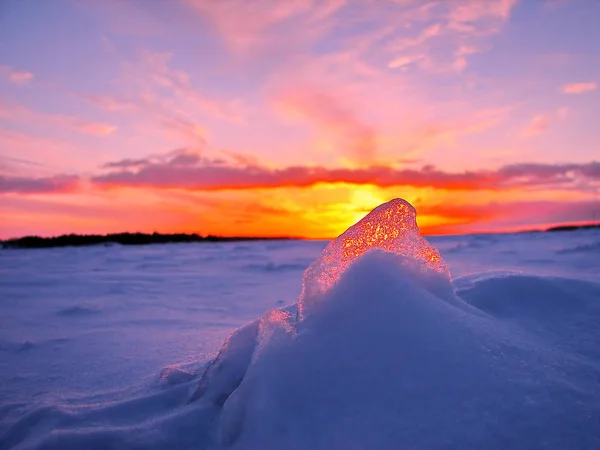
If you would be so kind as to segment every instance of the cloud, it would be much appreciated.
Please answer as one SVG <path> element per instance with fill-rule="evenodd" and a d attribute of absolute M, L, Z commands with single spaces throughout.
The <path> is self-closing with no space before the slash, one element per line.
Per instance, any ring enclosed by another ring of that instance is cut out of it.
<path fill-rule="evenodd" d="M 79 98 L 99 108 L 117 115 L 127 115 L 136 119 L 136 123 L 145 130 L 150 128 L 152 133 L 160 133 L 172 141 L 174 145 L 191 145 L 204 146 L 206 137 L 206 131 L 204 124 L 214 118 L 238 125 L 245 124 L 243 101 L 239 99 L 222 99 L 198 90 L 190 73 L 174 66 L 172 62 L 173 54 L 168 52 L 155 52 L 144 49 L 137 59 L 123 62 L 121 72 L 115 83 L 116 91 L 110 95 L 105 95 L 86 93 L 78 94 Z M 196 73 L 202 76 L 203 71 Z M 196 83 L 204 83 L 202 79 Z"/>
<path fill-rule="evenodd" d="M 427 57 L 423 54 L 403 54 L 395 58 L 388 63 L 388 67 L 394 69 L 398 68 L 403 69 L 410 65 L 418 62 L 425 59 Z"/>
<path fill-rule="evenodd" d="M 90 122 L 83 122 L 76 120 L 72 120 L 72 126 L 81 132 L 87 134 L 95 136 L 107 136 L 111 134 L 118 129 L 116 126 L 106 124 Z"/>
<path fill-rule="evenodd" d="M 33 78 L 34 77 L 33 73 L 29 72 L 14 72 L 9 75 L 9 79 L 12 83 L 16 84 L 20 84 L 20 85 L 29 83 Z"/>
<path fill-rule="evenodd" d="M 523 135 L 526 137 L 530 137 L 538 135 L 542 133 L 547 130 L 550 122 L 548 117 L 544 115 L 535 115 L 525 129 L 523 131 Z"/>
<path fill-rule="evenodd" d="M 94 170 L 98 165 L 92 161 L 87 147 L 82 147 L 81 143 L 76 143 L 30 133 L 25 133 L 0 127 L 0 149 L 3 157 L 23 159 L 33 161 L 45 167 L 44 173 L 40 173 L 40 169 L 36 170 L 36 176 L 45 176 L 65 171 L 72 172 L 79 170 Z"/>
<path fill-rule="evenodd" d="M 0 175 L 0 193 L 39 194 L 57 193 L 74 192 L 80 187 L 80 179 L 78 176 L 64 175 L 57 175 L 50 177 L 33 178 L 25 177 L 13 177 Z"/>
<path fill-rule="evenodd" d="M 566 84 L 562 88 L 562 92 L 566 94 L 579 94 L 592 91 L 597 88 L 597 82 L 579 82 L 577 83 Z"/>
<path fill-rule="evenodd" d="M 52 114 L 36 112 L 22 105 L 8 104 L 4 104 L 0 103 L 0 118 L 26 123 L 34 123 L 49 124 L 71 129 L 86 134 L 94 136 L 108 136 L 118 129 L 117 127 L 109 124 L 102 123 L 84 120 L 80 118 L 68 115 L 60 114 Z"/>
<path fill-rule="evenodd" d="M 318 129 L 320 133 L 333 138 L 336 147 L 345 149 L 344 153 L 351 157 L 355 161 L 362 163 L 372 162 L 375 158 L 377 153 L 377 138 L 375 129 L 362 120 L 344 101 L 340 96 L 336 96 L 331 90 L 327 92 L 317 88 L 296 86 L 292 89 L 278 94 L 272 100 L 276 109 L 285 116 L 292 119 L 298 119 L 309 122 Z"/>
<path fill-rule="evenodd" d="M 127 158 L 119 161 L 109 162 L 102 165 L 101 167 L 109 169 L 132 169 L 141 167 L 147 165 L 151 163 L 150 159 L 131 159 Z"/>
<path fill-rule="evenodd" d="M 0 75 L 4 75 L 7 79 L 9 81 L 14 84 L 19 85 L 23 85 L 27 84 L 34 78 L 34 74 L 30 72 L 26 71 L 19 71 L 15 70 L 8 66 L 4 65 L 0 65 Z"/>
<path fill-rule="evenodd" d="M 468 55 L 481 51 L 478 46 L 468 45 L 469 41 L 497 33 L 508 19 L 517 0 L 463 0 L 439 1 L 401 0 L 383 1 L 323 0 L 257 0 L 250 2 L 243 0 L 186 0 L 188 4 L 203 18 L 217 36 L 221 38 L 231 52 L 244 57 L 277 53 L 279 61 L 292 59 L 296 53 L 326 40 L 328 45 L 335 41 L 335 47 L 366 54 L 384 51 L 387 56 L 387 63 L 390 68 L 405 68 L 415 63 L 425 70 L 459 72 L 466 67 Z M 361 28 L 360 41 L 349 47 L 345 31 L 336 36 L 335 30 L 344 30 L 350 26 Z M 479 49 L 473 52 L 453 55 L 454 49 L 461 46 Z M 450 57 L 450 62 L 442 61 Z"/>
<path fill-rule="evenodd" d="M 535 115 L 524 129 L 522 130 L 521 135 L 526 138 L 536 136 L 546 132 L 552 123 L 564 120 L 568 117 L 570 110 L 566 107 L 560 107 L 555 110 L 548 113 Z"/>
<path fill-rule="evenodd" d="M 159 53 L 146 50 L 142 52 L 140 62 L 126 65 L 126 76 L 131 77 L 133 82 L 137 84 L 142 88 L 142 92 L 153 93 L 152 95 L 138 96 L 135 103 L 143 108 L 156 107 L 161 108 L 163 116 L 184 118 L 195 110 L 201 111 L 214 117 L 232 122 L 241 123 L 243 119 L 239 106 L 235 101 L 224 101 L 199 92 L 193 85 L 191 75 L 184 70 L 172 67 L 171 62 L 173 54 L 168 52 Z M 170 91 L 171 97 L 178 103 L 178 107 L 172 103 L 162 100 L 165 88 Z M 162 95 L 158 95 L 162 89 Z"/>
<path fill-rule="evenodd" d="M 98 107 L 107 111 L 119 111 L 131 109 L 136 107 L 129 101 L 121 99 L 100 95 L 80 94 L 79 97 L 88 102 Z"/>
<path fill-rule="evenodd" d="M 381 187 L 402 186 L 425 187 L 450 190 L 498 189 L 502 188 L 539 186 L 552 187 L 566 187 L 581 180 L 600 181 L 600 163 L 596 161 L 584 164 L 521 164 L 507 165 L 495 170 L 468 171 L 455 173 L 442 171 L 432 166 L 425 166 L 420 169 L 401 169 L 384 166 L 373 166 L 362 168 L 334 168 L 297 166 L 275 169 L 257 165 L 233 165 L 221 160 L 211 160 L 194 153 L 172 153 L 160 159 L 139 160 L 134 164 L 129 160 L 119 161 L 105 165 L 105 168 L 122 168 L 91 178 L 97 185 L 109 187 L 120 186 L 170 188 L 211 191 L 285 187 L 306 187 L 321 183 L 371 184 Z"/>
<path fill-rule="evenodd" d="M 129 159 L 129 158 L 118 161 L 104 163 L 100 168 L 111 169 L 138 169 L 153 165 L 165 165 L 171 167 L 190 165 L 195 165 L 204 161 L 200 153 L 197 151 L 183 148 L 185 149 L 177 149 L 162 155 L 151 155 L 145 158 L 137 159 Z M 221 160 L 212 160 L 218 162 Z"/>
<path fill-rule="evenodd" d="M 420 69 L 436 73 L 462 72 L 468 66 L 468 57 L 483 50 L 481 46 L 472 44 L 484 37 L 498 33 L 503 25 L 509 18 L 517 0 L 457 0 L 455 1 L 419 3 L 415 1 L 397 2 L 397 9 L 382 20 L 387 21 L 393 20 L 395 13 L 404 18 L 405 29 L 399 38 L 395 38 L 384 44 L 384 48 L 395 55 L 389 60 L 388 67 L 406 69 L 408 65 L 416 64 Z"/>
<path fill-rule="evenodd" d="M 220 1 L 204 0 L 187 0 L 187 4 L 211 24 L 216 33 L 226 44 L 230 50 L 239 53 L 247 53 L 273 46 L 288 47 L 297 42 L 309 42 L 324 34 L 328 27 L 330 18 L 346 4 L 347 0 L 288 0 L 284 1 L 272 0 L 256 0 L 249 2 L 245 0 L 224 0 Z"/>

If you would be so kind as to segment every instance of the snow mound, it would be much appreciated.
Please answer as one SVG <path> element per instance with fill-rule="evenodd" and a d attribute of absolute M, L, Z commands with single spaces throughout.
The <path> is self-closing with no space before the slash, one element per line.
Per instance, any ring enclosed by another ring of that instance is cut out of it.
<path fill-rule="evenodd" d="M 432 269 L 423 273 L 420 262 L 387 252 L 372 251 L 359 258 L 324 296 L 316 309 L 299 321 L 289 311 L 273 310 L 251 326 L 257 327 L 255 343 L 225 349 L 218 358 L 225 363 L 204 380 L 205 399 L 219 398 L 215 438 L 217 447 L 240 449 L 282 448 L 291 449 L 444 448 L 535 448 L 541 441 L 549 448 L 592 448 L 600 445 L 600 432 L 595 424 L 600 417 L 598 377 L 600 373 L 598 361 L 555 344 L 567 338 L 571 330 L 554 329 L 552 339 L 518 324 L 473 306 L 451 292 L 451 282 Z M 489 280 L 481 279 L 472 282 L 467 297 L 475 303 L 483 303 L 490 294 Z M 596 312 L 582 339 L 597 343 L 600 333 L 591 322 L 599 318 L 600 310 L 584 309 L 581 314 Z M 577 291 L 588 302 L 596 300 L 598 286 L 582 281 Z M 507 305 L 538 301 L 533 292 L 517 287 L 520 298 L 505 298 Z M 500 278 L 495 292 L 508 292 L 514 277 Z M 570 297 L 563 291 L 557 291 L 553 303 L 569 303 Z M 430 282 L 445 283 L 447 289 L 431 289 Z M 535 277 L 524 284 L 547 285 Z M 236 380 L 225 387 L 224 380 Z M 540 320 L 544 319 L 543 310 L 539 310 Z"/>
<path fill-rule="evenodd" d="M 412 205 L 405 200 L 397 198 L 377 207 L 336 239 L 332 240 L 323 251 L 317 260 L 312 263 L 304 273 L 302 290 L 298 304 L 298 308 L 300 316 L 304 315 L 311 302 L 321 294 L 329 290 L 337 282 L 348 267 L 363 254 L 374 249 L 378 249 L 412 258 L 420 262 L 423 269 L 428 268 L 449 276 L 448 268 L 442 259 L 438 251 L 421 236 L 416 221 L 416 211 Z"/>

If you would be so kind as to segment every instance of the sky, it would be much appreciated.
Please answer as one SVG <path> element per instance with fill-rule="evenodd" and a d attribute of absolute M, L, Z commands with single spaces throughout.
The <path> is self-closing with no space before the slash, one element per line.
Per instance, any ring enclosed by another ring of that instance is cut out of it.
<path fill-rule="evenodd" d="M 381 203 L 400 196 L 415 205 L 421 230 L 427 234 L 509 231 L 600 220 L 600 26 L 600 1 L 594 0 L 57 0 L 3 0 L 0 4 L 0 238 L 71 233 L 146 232 L 186 232 L 230 236 L 289 236 L 319 238 L 335 237 Z"/>

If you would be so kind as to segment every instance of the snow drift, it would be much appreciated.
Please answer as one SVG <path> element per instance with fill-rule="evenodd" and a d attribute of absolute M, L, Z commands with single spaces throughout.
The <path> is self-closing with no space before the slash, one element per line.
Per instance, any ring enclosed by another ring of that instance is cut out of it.
<path fill-rule="evenodd" d="M 299 449 L 497 448 L 600 448 L 600 365 L 596 348 L 600 338 L 600 284 L 590 281 L 499 272 L 466 276 L 452 281 L 439 252 L 419 236 L 412 207 L 400 199 L 381 206 L 330 245 L 305 273 L 303 290 L 297 304 L 273 310 L 231 334 L 216 358 L 193 375 L 182 367 L 165 371 L 160 384 L 116 400 L 98 399 L 33 408 L 13 404 L 21 413 L 7 428 L 0 441 L 3 448 L 168 448 Z"/>

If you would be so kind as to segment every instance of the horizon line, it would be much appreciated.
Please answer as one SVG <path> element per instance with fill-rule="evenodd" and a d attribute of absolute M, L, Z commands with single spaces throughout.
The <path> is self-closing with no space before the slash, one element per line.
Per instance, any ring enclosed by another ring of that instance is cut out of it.
<path fill-rule="evenodd" d="M 141 235 L 150 236 L 154 235 L 167 236 L 175 236 L 179 235 L 190 236 L 196 236 L 203 239 L 208 239 L 213 238 L 225 240 L 291 240 L 318 241 L 331 240 L 340 236 L 320 237 L 294 236 L 288 235 L 226 235 L 204 234 L 197 232 L 164 232 L 120 231 L 122 232 L 96 233 L 67 233 L 52 235 L 38 235 L 34 234 L 24 235 L 18 237 L 0 238 L 2 243 L 30 238 L 47 239 L 53 239 L 72 236 L 83 237 L 105 237 L 123 235 Z M 421 232 L 421 236 L 430 236 L 434 237 L 443 236 L 480 235 L 495 234 L 513 234 L 531 232 L 545 232 L 553 229 L 560 228 L 596 226 L 600 226 L 600 221 L 581 221 L 577 222 L 565 222 L 542 226 L 536 226 L 499 230 L 489 230 L 485 231 L 479 230 L 471 232 L 454 232 L 434 233 Z"/>

